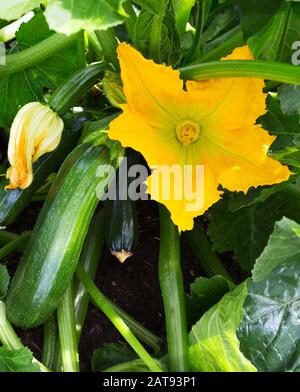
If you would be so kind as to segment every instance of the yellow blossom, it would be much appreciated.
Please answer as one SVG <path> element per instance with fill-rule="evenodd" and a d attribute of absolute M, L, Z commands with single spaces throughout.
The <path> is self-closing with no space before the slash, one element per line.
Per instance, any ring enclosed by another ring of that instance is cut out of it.
<path fill-rule="evenodd" d="M 15 118 L 11 127 L 8 149 L 8 159 L 11 166 L 7 171 L 6 177 L 10 180 L 10 184 L 5 188 L 10 189 L 14 189 L 19 188 L 24 189 L 30 186 L 33 179 L 32 164 L 40 158 L 44 154 L 53 151 L 58 145 L 60 141 L 64 125 L 62 119 L 47 106 L 37 102 L 33 102 L 27 104 L 20 109 Z"/>
<path fill-rule="evenodd" d="M 124 147 L 130 147 L 142 153 L 153 172 L 147 181 L 148 191 L 154 199 L 166 205 L 170 212 L 173 220 L 180 230 L 192 230 L 194 217 L 203 214 L 209 207 L 220 199 L 222 192 L 219 185 L 231 191 L 246 191 L 252 186 L 275 184 L 288 179 L 290 170 L 268 156 L 268 150 L 275 138 L 256 124 L 257 118 L 266 112 L 265 100 L 267 95 L 263 93 L 264 80 L 245 78 L 215 79 L 202 82 L 187 81 L 185 87 L 178 71 L 146 59 L 137 51 L 128 44 L 122 43 L 118 49 L 122 80 L 127 103 L 121 106 L 123 113 L 110 124 L 109 137 L 120 141 Z M 174 176 L 170 183 L 170 196 L 167 200 L 158 189 L 162 184 L 166 164 L 169 168 L 179 164 L 184 174 L 187 166 L 196 167 L 202 165 L 204 172 L 194 170 L 192 175 L 179 183 Z M 173 195 L 181 188 L 183 194 L 187 186 L 197 190 L 197 182 L 201 183 L 202 203 L 200 207 L 194 210 L 189 208 L 190 201 L 186 196 L 179 199 Z M 236 48 L 233 53 L 224 59 L 254 59 L 248 47 Z"/>

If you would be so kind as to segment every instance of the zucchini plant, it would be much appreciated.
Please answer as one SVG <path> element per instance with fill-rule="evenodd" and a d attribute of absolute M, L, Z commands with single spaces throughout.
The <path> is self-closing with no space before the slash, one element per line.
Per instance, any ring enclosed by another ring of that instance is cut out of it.
<path fill-rule="evenodd" d="M 299 185 L 300 151 L 300 1 L 270 0 L 117 0 L 29 1 L 9 0 L 0 3 L 0 371 L 33 372 L 187 372 L 190 382 L 203 372 L 300 372 L 300 266 L 300 189 Z M 43 328 L 42 352 L 34 352 L 36 334 Z"/>

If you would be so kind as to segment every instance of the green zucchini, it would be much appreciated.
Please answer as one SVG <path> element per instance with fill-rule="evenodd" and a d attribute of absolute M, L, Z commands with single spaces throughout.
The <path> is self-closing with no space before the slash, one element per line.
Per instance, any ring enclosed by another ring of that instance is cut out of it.
<path fill-rule="evenodd" d="M 4 176 L 0 182 L 0 225 L 5 226 L 9 225 L 15 221 L 15 220 L 29 203 L 36 192 L 43 184 L 47 178 L 52 172 L 57 170 L 69 152 L 73 149 L 77 142 L 79 137 L 79 131 L 82 125 L 84 119 L 80 119 L 74 123 L 71 129 L 65 129 L 62 136 L 62 139 L 58 147 L 52 152 L 45 155 L 38 160 L 33 166 L 34 179 L 30 187 L 23 189 L 6 190 L 5 187 L 9 182 Z"/>
<path fill-rule="evenodd" d="M 138 225 L 135 201 L 131 200 L 129 197 L 125 200 L 120 200 L 120 192 L 122 195 L 124 190 L 120 191 L 120 187 L 125 186 L 119 183 L 119 176 L 117 176 L 116 185 L 116 200 L 107 200 L 105 204 L 106 216 L 106 241 L 107 245 L 110 250 L 112 255 L 116 257 L 122 264 L 127 259 L 133 255 L 133 252 L 136 246 L 138 233 Z M 129 170 L 131 166 L 138 162 L 139 157 L 137 155 L 134 151 L 128 149 L 126 154 L 127 160 L 127 167 Z M 127 187 L 125 190 L 126 195 L 130 183 L 133 179 L 127 176 Z"/>
<path fill-rule="evenodd" d="M 104 191 L 100 190 L 105 177 L 105 182 L 110 181 L 114 173 L 112 171 L 108 173 L 106 165 L 110 164 L 117 165 L 117 157 L 122 151 L 117 144 L 115 150 L 109 149 L 104 145 L 92 145 L 86 143 L 79 146 L 71 152 L 63 164 L 50 190 L 46 201 L 42 209 L 27 246 L 22 259 L 13 278 L 8 292 L 6 304 L 8 319 L 17 326 L 28 328 L 39 325 L 47 320 L 56 308 L 60 299 L 69 285 L 76 267 L 93 213 Z"/>

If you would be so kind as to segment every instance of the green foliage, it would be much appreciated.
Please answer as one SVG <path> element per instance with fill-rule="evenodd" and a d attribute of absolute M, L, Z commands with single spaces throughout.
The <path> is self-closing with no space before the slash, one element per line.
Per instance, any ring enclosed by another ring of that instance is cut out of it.
<path fill-rule="evenodd" d="M 248 206 L 239 209 L 234 212 L 230 211 L 229 204 L 229 198 L 225 196 L 222 200 L 212 207 L 209 213 L 209 221 L 208 232 L 210 236 L 215 250 L 219 252 L 226 252 L 233 251 L 235 260 L 239 262 L 241 266 L 244 270 L 249 271 L 253 268 L 255 261 L 261 253 L 266 245 L 269 237 L 273 230 L 275 222 L 285 216 L 289 217 L 296 220 L 300 223 L 300 201 L 297 189 L 291 188 L 277 193 L 271 196 L 265 202 L 258 202 Z"/>
<path fill-rule="evenodd" d="M 194 324 L 202 315 L 214 305 L 232 288 L 232 284 L 227 279 L 220 275 L 216 275 L 211 278 L 207 278 L 201 277 L 197 278 L 190 286 L 190 294 L 187 298 L 187 307 L 188 319 L 190 324 Z"/>
<path fill-rule="evenodd" d="M 248 294 L 244 303 L 245 315 L 238 328 L 237 334 L 241 344 L 240 347 L 245 356 L 256 366 L 259 371 L 298 371 L 300 364 L 300 331 L 299 327 L 300 321 L 299 317 L 300 303 L 300 256 L 299 252 L 300 234 L 300 226 L 294 222 L 284 218 L 277 224 L 266 248 L 255 265 L 253 279 L 248 281 Z"/>
<path fill-rule="evenodd" d="M 248 40 L 249 45 L 255 57 L 261 59 L 272 61 L 290 62 L 293 51 L 292 49 L 293 43 L 299 39 L 300 21 L 300 4 L 289 2 L 283 2 L 277 11 L 268 23 L 260 30 Z"/>
<path fill-rule="evenodd" d="M 278 90 L 278 96 L 281 106 L 282 111 L 287 114 L 291 114 L 293 115 L 298 114 L 299 116 L 300 112 L 300 86 L 290 85 L 282 85 Z"/>
<path fill-rule="evenodd" d="M 57 88 L 70 75 L 83 66 L 81 56 L 82 50 L 80 41 L 67 48 L 55 54 L 44 62 L 0 79 L 0 126 L 5 127 L 9 127 L 13 119 L 20 107 L 31 101 L 44 101 L 43 94 L 44 89 L 49 89 Z M 49 29 L 42 12 L 38 14 L 28 22 L 22 24 L 16 35 L 19 50 L 26 49 L 42 41 L 53 34 Z"/>
<path fill-rule="evenodd" d="M 247 1 L 243 0 L 237 0 L 236 2 L 241 9 L 243 14 L 242 22 L 242 26 L 245 36 L 248 37 L 254 34 L 258 31 L 266 26 L 266 25 L 275 14 L 282 3 L 282 0 L 251 0 Z"/>
<path fill-rule="evenodd" d="M 41 372 L 38 364 L 32 362 L 33 358 L 31 351 L 27 348 L 23 348 L 19 350 L 10 350 L 3 346 L 0 349 L 0 372 Z"/>
<path fill-rule="evenodd" d="M 89 31 L 98 30 L 103 30 L 121 23 L 124 21 L 126 14 L 122 7 L 123 0 L 97 0 L 96 2 L 93 0 L 85 0 L 84 2 L 81 0 L 49 0 L 45 13 L 46 18 L 50 28 L 58 32 L 70 35 L 84 29 Z"/>
<path fill-rule="evenodd" d="M 243 303 L 247 293 L 247 285 L 244 283 L 231 292 L 227 294 L 213 307 L 207 312 L 204 315 L 192 329 L 189 336 L 190 342 L 190 362 L 193 371 L 216 372 L 251 372 L 256 371 L 255 367 L 245 358 L 239 348 L 239 342 L 236 335 L 236 330 L 244 314 L 243 307 Z"/>
<path fill-rule="evenodd" d="M 105 369 L 113 366 L 119 364 L 136 359 L 137 355 L 133 351 L 123 344 L 119 343 L 110 343 L 102 346 L 94 351 L 92 358 L 92 365 L 93 371 L 98 372 L 102 371 Z"/>
<path fill-rule="evenodd" d="M 1 0 L 0 5 L 0 19 L 3 19 L 8 21 L 16 19 L 20 17 L 27 12 L 39 7 L 41 3 L 45 2 L 42 0 Z"/>

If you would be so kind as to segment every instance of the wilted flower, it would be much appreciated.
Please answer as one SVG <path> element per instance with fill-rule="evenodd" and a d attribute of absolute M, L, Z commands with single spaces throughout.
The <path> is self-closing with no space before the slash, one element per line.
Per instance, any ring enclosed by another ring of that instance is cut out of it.
<path fill-rule="evenodd" d="M 6 177 L 10 180 L 10 184 L 5 189 L 14 189 L 19 188 L 23 189 L 29 187 L 33 180 L 32 165 L 37 160 L 43 155 L 52 151 L 59 145 L 64 125 L 63 120 L 49 107 L 38 102 L 33 102 L 27 104 L 20 109 L 15 118 L 11 127 L 8 149 L 8 159 L 11 166 L 7 171 Z"/>

